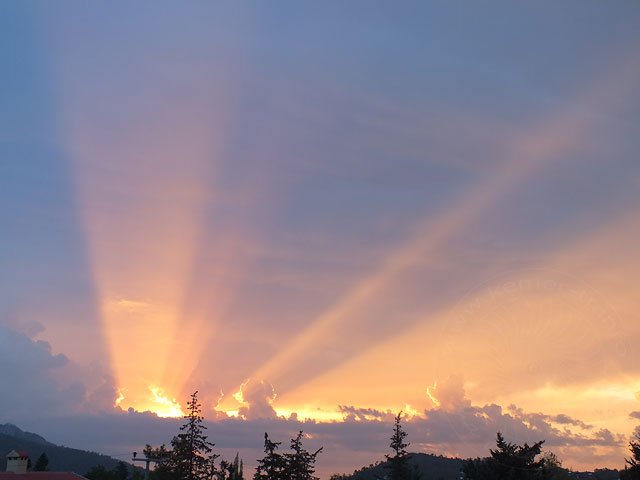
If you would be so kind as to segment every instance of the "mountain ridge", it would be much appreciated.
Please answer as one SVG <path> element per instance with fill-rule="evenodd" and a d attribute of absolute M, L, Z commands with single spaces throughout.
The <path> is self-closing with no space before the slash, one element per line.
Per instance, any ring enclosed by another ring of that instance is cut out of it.
<path fill-rule="evenodd" d="M 45 453 L 49 460 L 48 470 L 53 471 L 61 471 L 72 472 L 83 475 L 95 466 L 101 465 L 108 470 L 114 469 L 120 460 L 95 452 L 88 451 L 56 445 L 48 441 L 43 437 L 34 433 L 24 431 L 12 423 L 0 424 L 0 471 L 6 471 L 6 454 L 13 450 L 18 450 L 27 452 L 33 466 L 41 454 Z"/>

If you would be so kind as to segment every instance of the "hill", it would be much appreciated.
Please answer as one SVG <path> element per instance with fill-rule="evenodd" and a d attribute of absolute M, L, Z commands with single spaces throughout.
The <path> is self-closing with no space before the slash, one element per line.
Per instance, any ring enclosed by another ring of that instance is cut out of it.
<path fill-rule="evenodd" d="M 461 473 L 465 460 L 457 458 L 451 458 L 429 454 L 419 453 L 409 453 L 409 464 L 415 468 L 421 480 L 458 480 L 464 477 Z M 388 470 L 385 468 L 386 462 L 382 462 L 362 468 L 349 475 L 339 475 L 335 480 L 382 480 L 388 477 Z M 567 471 L 568 477 L 577 480 L 618 480 L 620 471 L 608 469 L 597 469 L 593 472 L 577 472 Z"/>
<path fill-rule="evenodd" d="M 465 460 L 457 458 L 450 458 L 422 453 L 412 453 L 408 455 L 409 457 L 409 464 L 413 467 L 420 473 L 422 479 L 446 480 L 457 480 L 461 477 L 460 473 Z M 385 468 L 386 462 L 382 462 L 377 464 L 368 466 L 355 471 L 352 475 L 348 475 L 344 476 L 344 480 L 379 480 L 388 476 L 388 470 Z"/>
<path fill-rule="evenodd" d="M 101 465 L 110 470 L 117 466 L 118 460 L 108 456 L 97 453 L 55 445 L 36 434 L 24 431 L 12 424 L 0 425 L 0 471 L 6 471 L 6 454 L 12 450 L 25 451 L 29 453 L 32 464 L 35 464 L 36 460 L 42 453 L 46 453 L 49 460 L 49 471 L 70 471 L 83 475 L 96 465 Z"/>

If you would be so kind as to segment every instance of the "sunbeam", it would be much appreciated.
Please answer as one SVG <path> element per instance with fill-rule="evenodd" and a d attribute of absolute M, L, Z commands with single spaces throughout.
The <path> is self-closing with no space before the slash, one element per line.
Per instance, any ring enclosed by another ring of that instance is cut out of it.
<path fill-rule="evenodd" d="M 590 132 L 598 126 L 603 113 L 620 107 L 627 95 L 631 93 L 638 78 L 638 63 L 635 56 L 609 71 L 609 75 L 586 88 L 552 119 L 545 119 L 539 126 L 505 141 L 502 159 L 492 173 L 459 200 L 454 206 L 435 218 L 426 218 L 417 226 L 415 235 L 385 258 L 375 271 L 352 287 L 340 300 L 322 313 L 301 333 L 292 340 L 272 358 L 253 373 L 251 378 L 266 379 L 286 390 L 308 380 L 331 366 L 331 361 L 320 353 L 338 345 L 353 343 L 353 338 L 348 335 L 362 321 L 356 313 L 373 299 L 381 295 L 396 276 L 418 261 L 423 264 L 436 258 L 439 248 L 460 233 L 484 212 L 503 198 L 519 184 L 552 163 L 577 154 L 589 145 Z M 311 359 L 309 368 L 299 369 L 299 361 L 303 357 Z"/>
<path fill-rule="evenodd" d="M 155 411 L 162 415 L 180 414 L 179 409 L 167 404 L 166 397 L 181 394 L 181 386 L 173 369 L 186 369 L 173 360 L 177 357 L 194 368 L 198 360 L 199 343 L 183 344 L 176 352 L 175 341 L 185 321 L 182 310 L 206 205 L 215 199 L 216 193 L 212 188 L 216 153 L 222 138 L 224 108 L 215 101 L 220 92 L 210 96 L 211 88 L 201 84 L 205 101 L 185 101 L 181 92 L 169 84 L 150 90 L 139 90 L 135 102 L 103 113 L 100 121 L 82 122 L 85 111 L 95 102 L 90 96 L 96 92 L 89 87 L 79 92 L 66 92 L 69 149 L 74 157 L 76 178 L 95 277 L 102 300 L 103 330 L 111 353 L 113 373 L 119 388 L 127 394 L 117 402 L 120 407 Z M 151 105 L 163 105 L 172 115 L 149 117 Z M 203 328 L 197 323 L 189 327 Z M 138 88 L 127 84 L 124 88 Z"/>
<path fill-rule="evenodd" d="M 628 301 L 633 290 L 633 280 L 640 265 L 640 256 L 632 251 L 633 235 L 640 227 L 638 212 L 632 212 L 605 225 L 601 225 L 585 238 L 574 240 L 551 254 L 534 268 L 525 268 L 481 286 L 447 308 L 424 315 L 411 327 L 360 352 L 348 361 L 280 396 L 280 403 L 293 410 L 313 393 L 319 406 L 334 405 L 333 391 L 339 391 L 355 405 L 366 403 L 379 409 L 400 409 L 405 401 L 424 409 L 441 405 L 438 386 L 453 375 L 464 375 L 466 388 L 471 398 L 480 403 L 499 399 L 498 404 L 514 403 L 526 409 L 565 412 L 590 422 L 612 425 L 624 430 L 629 410 L 634 408 L 640 372 L 630 375 L 624 365 L 636 363 L 635 349 L 629 340 L 640 334 L 640 326 L 632 320 L 637 304 Z M 417 371 L 427 388 L 415 389 Z M 599 403 L 604 408 L 593 413 L 593 403 Z M 565 365 L 562 371 L 554 371 L 553 365 Z M 357 386 L 352 383 L 355 375 L 360 379 Z M 384 379 L 385 388 L 380 388 L 380 379 Z"/>

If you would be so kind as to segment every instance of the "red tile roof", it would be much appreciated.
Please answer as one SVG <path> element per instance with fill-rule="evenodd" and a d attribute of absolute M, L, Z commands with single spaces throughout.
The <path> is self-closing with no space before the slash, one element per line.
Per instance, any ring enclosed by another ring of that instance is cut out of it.
<path fill-rule="evenodd" d="M 6 455 L 9 456 L 15 452 L 20 458 L 27 458 L 29 457 L 29 453 L 25 451 L 19 450 L 13 450 Z"/>
<path fill-rule="evenodd" d="M 22 473 L 0 472 L 0 480 L 86 480 L 85 477 L 72 472 L 30 472 Z"/>

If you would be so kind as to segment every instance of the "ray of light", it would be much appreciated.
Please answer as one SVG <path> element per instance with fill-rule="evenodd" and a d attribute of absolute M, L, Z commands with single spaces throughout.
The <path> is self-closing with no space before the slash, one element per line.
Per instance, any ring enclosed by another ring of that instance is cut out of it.
<path fill-rule="evenodd" d="M 354 327 L 358 311 L 390 284 L 397 275 L 419 260 L 423 265 L 426 259 L 433 259 L 439 247 L 459 233 L 476 218 L 499 200 L 518 184 L 552 162 L 557 162 L 580 151 L 588 142 L 590 130 L 597 126 L 600 113 L 616 108 L 632 90 L 638 77 L 638 64 L 635 58 L 610 71 L 607 77 L 582 91 L 567 108 L 535 128 L 509 140 L 504 149 L 503 159 L 488 177 L 459 200 L 456 205 L 435 219 L 427 218 L 417 227 L 415 235 L 389 255 L 373 273 L 356 284 L 335 304 L 321 314 L 306 328 L 266 363 L 253 373 L 252 378 L 267 379 L 280 387 L 289 388 L 303 380 L 314 372 L 296 368 L 299 358 L 328 347 L 344 335 L 345 327 Z M 316 370 L 322 371 L 325 367 L 318 363 Z"/>
<path fill-rule="evenodd" d="M 638 213 L 632 212 L 606 226 L 601 226 L 587 239 L 568 244 L 551 255 L 539 268 L 521 270 L 505 280 L 485 287 L 438 313 L 430 313 L 424 321 L 390 339 L 371 347 L 340 366 L 280 397 L 280 404 L 292 409 L 314 393 L 320 406 L 332 405 L 331 390 L 340 390 L 349 401 L 382 409 L 397 408 L 407 401 L 425 408 L 440 405 L 439 391 L 435 383 L 424 393 L 415 388 L 417 368 L 426 384 L 445 380 L 451 375 L 464 374 L 470 381 L 464 384 L 475 401 L 507 405 L 513 402 L 529 411 L 565 413 L 587 421 L 624 431 L 630 428 L 628 413 L 636 404 L 640 374 L 633 344 L 640 334 L 640 326 L 631 320 L 639 305 L 633 294 L 633 279 L 637 277 L 640 266 L 640 256 L 630 247 L 640 226 Z M 384 390 L 379 387 L 379 378 L 387 378 Z M 594 414 L 594 404 L 603 407 Z M 377 365 L 372 373 L 370 365 Z"/>
<path fill-rule="evenodd" d="M 222 134 L 223 112 L 212 97 L 186 100 L 182 92 L 166 86 L 150 91 L 139 91 L 137 97 L 121 111 L 115 108 L 100 118 L 88 116 L 87 109 L 102 110 L 95 105 L 96 100 L 69 93 L 67 119 L 69 149 L 74 157 L 76 178 L 95 277 L 102 303 L 103 331 L 111 353 L 113 374 L 123 396 L 118 403 L 119 407 L 155 411 L 162 415 L 180 415 L 180 409 L 172 399 L 181 390 L 172 371 L 175 356 L 180 356 L 182 362 L 197 363 L 197 344 L 183 345 L 180 352 L 175 352 L 174 341 L 182 323 L 182 307 L 203 220 L 204 207 L 216 197 L 212 190 L 213 168 Z M 152 110 L 162 104 L 172 112 L 171 116 L 154 115 Z"/>

